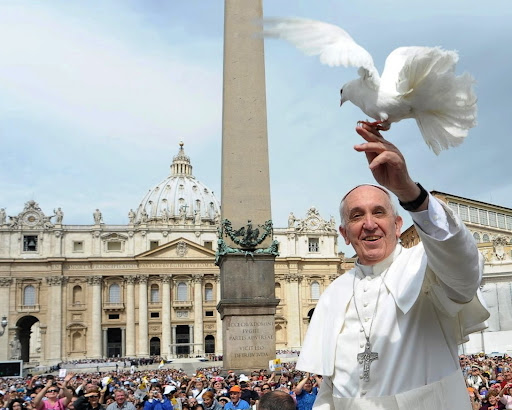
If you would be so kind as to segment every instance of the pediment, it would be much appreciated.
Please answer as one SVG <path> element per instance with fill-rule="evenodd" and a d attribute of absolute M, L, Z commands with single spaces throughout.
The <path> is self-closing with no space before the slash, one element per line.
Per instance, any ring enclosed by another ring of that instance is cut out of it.
<path fill-rule="evenodd" d="M 143 253 L 136 256 L 136 259 L 202 259 L 206 258 L 210 259 L 215 257 L 215 252 L 200 245 L 184 238 L 180 238 L 168 243 L 160 246 L 152 250 Z"/>

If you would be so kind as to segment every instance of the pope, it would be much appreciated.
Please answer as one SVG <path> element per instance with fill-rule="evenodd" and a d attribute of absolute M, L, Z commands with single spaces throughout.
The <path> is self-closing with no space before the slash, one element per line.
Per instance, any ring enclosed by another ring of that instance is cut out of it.
<path fill-rule="evenodd" d="M 382 137 L 380 131 L 368 124 L 362 124 L 355 129 L 365 141 L 355 146 L 355 150 L 365 154 L 370 169 L 377 183 L 357 186 L 344 195 L 340 205 L 340 231 L 346 243 L 352 245 L 357 255 L 355 267 L 334 281 L 323 293 L 314 312 L 297 365 L 297 369 L 325 376 L 313 408 L 324 410 L 384 409 L 389 410 L 431 409 L 470 410 L 471 406 L 459 363 L 457 345 L 465 341 L 470 333 L 484 329 L 489 314 L 479 293 L 484 262 L 472 236 L 460 219 L 447 205 L 432 196 L 410 177 L 404 157 L 397 147 Z M 419 244 L 409 249 L 401 248 L 399 238 L 403 222 L 392 200 L 392 195 L 397 198 L 402 208 L 409 212 L 421 240 Z"/>

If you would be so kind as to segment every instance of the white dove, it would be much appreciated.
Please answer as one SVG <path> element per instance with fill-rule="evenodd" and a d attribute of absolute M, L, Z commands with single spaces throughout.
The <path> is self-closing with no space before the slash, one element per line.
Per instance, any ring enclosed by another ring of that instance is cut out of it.
<path fill-rule="evenodd" d="M 353 40 L 351 36 L 340 27 L 319 21 L 296 18 L 285 19 L 264 19 L 263 35 L 267 37 L 277 37 L 287 40 L 308 55 L 318 55 L 322 63 L 331 66 L 350 66 L 359 67 L 358 73 L 360 77 L 345 84 L 341 90 L 341 104 L 349 100 L 377 122 L 367 124 L 376 126 L 382 130 L 387 130 L 392 123 L 407 118 L 412 118 L 416 120 L 425 141 L 435 154 L 439 154 L 441 150 L 459 145 L 467 135 L 470 128 L 476 126 L 476 99 L 472 87 L 474 80 L 467 72 L 457 77 L 454 72 L 458 57 L 457 52 L 444 50 L 439 47 L 401 47 L 393 50 L 386 60 L 384 70 L 381 78 L 374 64 L 371 55 Z"/>

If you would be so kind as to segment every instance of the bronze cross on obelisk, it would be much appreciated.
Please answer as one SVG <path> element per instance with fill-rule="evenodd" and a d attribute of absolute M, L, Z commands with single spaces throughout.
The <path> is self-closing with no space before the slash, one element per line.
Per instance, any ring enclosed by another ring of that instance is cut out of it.
<path fill-rule="evenodd" d="M 371 345 L 368 337 L 366 343 L 365 351 L 357 355 L 357 358 L 360 364 L 363 364 L 363 381 L 370 381 L 370 366 L 371 362 L 378 359 L 378 353 L 371 351 Z"/>

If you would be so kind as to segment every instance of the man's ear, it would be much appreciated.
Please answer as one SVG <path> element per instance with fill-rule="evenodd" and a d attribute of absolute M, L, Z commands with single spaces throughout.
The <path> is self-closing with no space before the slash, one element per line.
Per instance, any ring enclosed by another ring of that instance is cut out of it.
<path fill-rule="evenodd" d="M 396 238 L 399 239 L 401 234 L 401 230 L 403 225 L 403 220 L 401 216 L 397 216 L 395 221 L 396 229 Z"/>
<path fill-rule="evenodd" d="M 350 241 L 348 237 L 345 229 L 340 224 L 339 229 L 339 231 L 342 236 L 344 237 L 346 245 L 350 245 Z"/>

